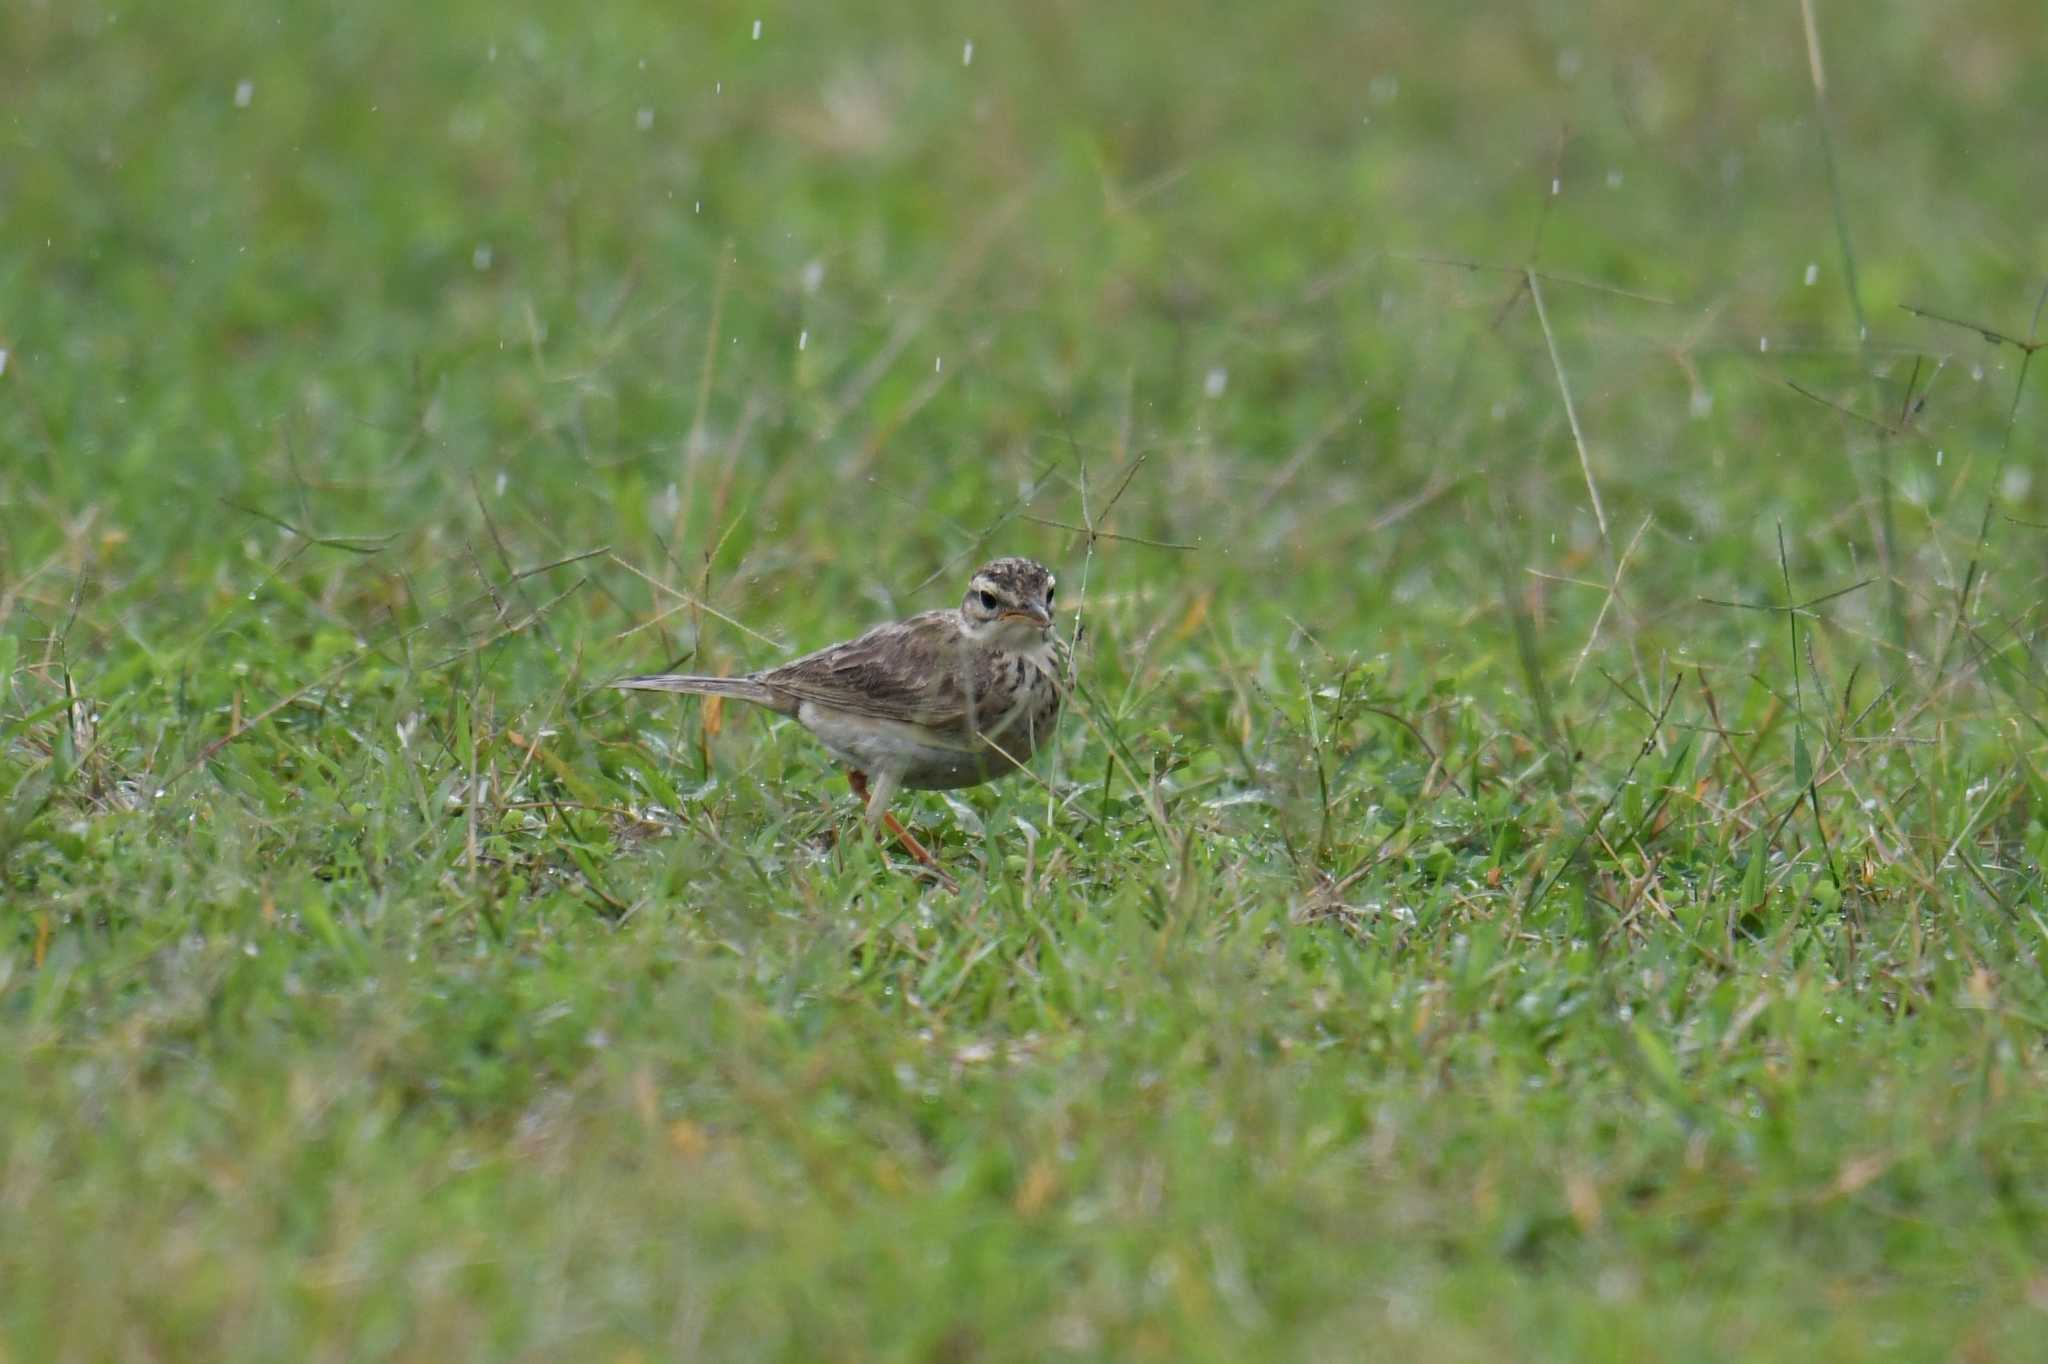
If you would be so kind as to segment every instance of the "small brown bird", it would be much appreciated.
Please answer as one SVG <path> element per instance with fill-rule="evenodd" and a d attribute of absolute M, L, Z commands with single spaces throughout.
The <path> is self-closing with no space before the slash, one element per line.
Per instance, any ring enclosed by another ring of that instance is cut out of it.
<path fill-rule="evenodd" d="M 766 670 L 735 678 L 670 674 L 629 677 L 612 684 L 625 689 L 724 696 L 752 702 L 796 719 L 847 767 L 849 782 L 865 804 L 868 827 L 884 824 L 918 860 L 937 869 L 935 858 L 887 811 L 896 790 L 954 788 L 975 785 L 1020 769 L 1051 733 L 1060 707 L 1066 650 L 1051 630 L 1055 579 L 1045 567 L 1027 558 L 996 558 L 975 572 L 960 608 L 924 612 Z"/>

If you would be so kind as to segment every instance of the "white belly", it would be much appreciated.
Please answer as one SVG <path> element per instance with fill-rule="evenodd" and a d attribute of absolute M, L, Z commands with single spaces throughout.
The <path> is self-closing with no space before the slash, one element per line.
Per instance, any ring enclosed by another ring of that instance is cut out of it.
<path fill-rule="evenodd" d="M 922 726 L 831 710 L 809 701 L 800 704 L 796 718 L 847 766 L 869 773 L 896 772 L 904 787 L 927 789 L 953 788 L 978 784 L 1016 770 L 1049 735 L 1053 716 L 1035 717 L 1017 716 L 1009 723 L 992 726 L 989 735 L 952 740 Z"/>

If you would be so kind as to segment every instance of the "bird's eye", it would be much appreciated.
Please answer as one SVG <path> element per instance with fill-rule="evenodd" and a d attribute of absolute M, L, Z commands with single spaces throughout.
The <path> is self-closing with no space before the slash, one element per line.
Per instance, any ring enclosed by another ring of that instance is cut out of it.
<path fill-rule="evenodd" d="M 980 604 L 985 610 L 994 611 L 998 608 L 998 600 L 992 592 L 984 590 L 978 594 Z"/>
<path fill-rule="evenodd" d="M 1046 601 L 1049 608 L 1053 603 L 1056 591 L 1056 585 L 1049 585 L 1046 594 Z"/>

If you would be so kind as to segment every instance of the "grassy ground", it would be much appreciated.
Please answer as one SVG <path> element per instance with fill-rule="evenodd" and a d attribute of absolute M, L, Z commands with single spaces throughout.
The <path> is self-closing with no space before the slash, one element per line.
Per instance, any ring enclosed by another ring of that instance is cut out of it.
<path fill-rule="evenodd" d="M 2048 375 L 2024 371 L 2043 284 L 2037 5 L 1818 5 L 1815 60 L 1796 5 L 1314 6 L 374 4 L 6 5 L 0 42 L 0 1359 L 1721 1359 L 2028 1358 L 2048 1330 L 2047 681 L 2041 653 Z M 790 724 L 601 689 L 625 670 L 742 670 L 959 594 L 975 557 L 1045 558 L 1082 633 L 1080 695 L 1035 777 L 903 807 L 963 882 L 956 898 L 851 837 L 851 796 Z"/>

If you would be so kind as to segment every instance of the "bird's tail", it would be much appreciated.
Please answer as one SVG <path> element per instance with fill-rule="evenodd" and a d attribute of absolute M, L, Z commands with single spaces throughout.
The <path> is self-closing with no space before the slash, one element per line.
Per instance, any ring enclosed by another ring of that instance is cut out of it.
<path fill-rule="evenodd" d="M 611 684 L 614 688 L 634 690 L 732 697 L 787 713 L 792 709 L 787 700 L 763 684 L 751 678 L 677 674 L 656 674 L 621 678 Z"/>

